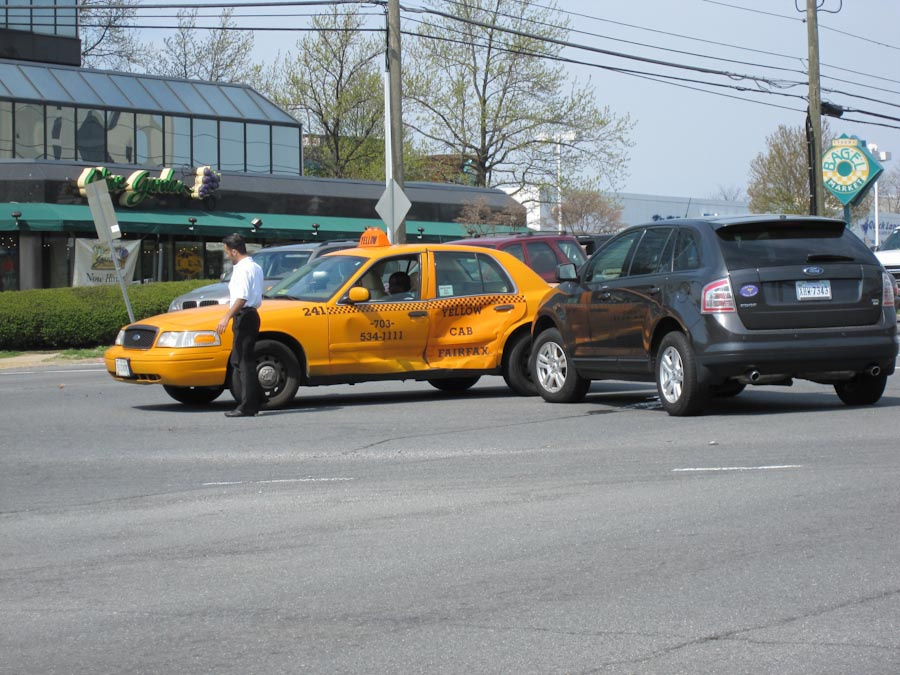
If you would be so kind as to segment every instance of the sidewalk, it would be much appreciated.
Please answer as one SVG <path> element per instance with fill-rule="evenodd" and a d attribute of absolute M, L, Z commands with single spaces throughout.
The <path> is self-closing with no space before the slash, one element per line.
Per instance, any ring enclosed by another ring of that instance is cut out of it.
<path fill-rule="evenodd" d="M 89 358 L 85 359 L 67 358 L 61 357 L 59 352 L 26 352 L 16 356 L 0 358 L 0 370 L 19 368 L 29 368 L 84 364 L 103 364 L 103 358 Z"/>

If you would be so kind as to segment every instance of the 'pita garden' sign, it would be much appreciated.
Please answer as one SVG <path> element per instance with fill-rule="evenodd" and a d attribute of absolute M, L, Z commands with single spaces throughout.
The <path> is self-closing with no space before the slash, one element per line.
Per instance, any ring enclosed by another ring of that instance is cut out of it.
<path fill-rule="evenodd" d="M 868 151 L 865 141 L 845 134 L 833 141 L 831 146 L 824 154 L 822 163 L 824 186 L 845 205 L 854 205 L 861 201 L 883 171 L 883 167 Z"/>
<path fill-rule="evenodd" d="M 77 181 L 80 194 L 85 197 L 84 185 L 104 179 L 111 194 L 117 197 L 120 205 L 128 207 L 137 207 L 148 195 L 179 195 L 196 199 L 207 199 L 219 188 L 220 174 L 207 166 L 195 168 L 192 185 L 175 178 L 175 171 L 170 168 L 162 168 L 158 176 L 152 176 L 148 170 L 136 170 L 128 176 L 113 174 L 105 167 L 90 167 L 83 170 Z"/>

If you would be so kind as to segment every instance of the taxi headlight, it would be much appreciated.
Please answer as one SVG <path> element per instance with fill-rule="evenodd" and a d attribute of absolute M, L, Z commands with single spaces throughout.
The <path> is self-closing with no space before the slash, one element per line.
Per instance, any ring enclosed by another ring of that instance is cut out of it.
<path fill-rule="evenodd" d="M 122 329 L 120 329 L 115 339 L 114 344 L 120 346 L 124 345 L 124 341 L 125 331 Z"/>
<path fill-rule="evenodd" d="M 210 330 L 199 331 L 165 332 L 161 334 L 157 341 L 156 346 L 164 348 L 185 348 L 217 346 L 221 344 L 220 338 L 216 331 Z"/>

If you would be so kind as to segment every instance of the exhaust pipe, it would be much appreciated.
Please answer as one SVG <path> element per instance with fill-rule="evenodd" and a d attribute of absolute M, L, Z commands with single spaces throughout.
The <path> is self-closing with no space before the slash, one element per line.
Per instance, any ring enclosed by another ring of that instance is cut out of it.
<path fill-rule="evenodd" d="M 876 377 L 880 374 L 881 370 L 880 366 L 876 365 L 870 365 L 866 370 L 866 372 L 869 376 Z"/>
<path fill-rule="evenodd" d="M 747 372 L 746 377 L 750 383 L 757 383 L 760 379 L 761 375 L 758 370 L 751 370 Z"/>

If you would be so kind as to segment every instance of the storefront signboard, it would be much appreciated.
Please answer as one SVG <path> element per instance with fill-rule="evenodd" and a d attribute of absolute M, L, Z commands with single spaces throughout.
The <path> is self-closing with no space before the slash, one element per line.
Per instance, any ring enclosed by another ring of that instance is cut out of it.
<path fill-rule="evenodd" d="M 105 242 L 98 239 L 76 238 L 75 243 L 75 260 L 73 286 L 89 286 L 110 285 L 119 283 L 116 267 L 117 262 L 125 282 L 130 283 L 133 279 L 137 261 L 140 254 L 140 240 L 117 240 L 111 250 Z M 117 256 L 114 261 L 112 255 Z"/>
<path fill-rule="evenodd" d="M 77 186 L 82 197 L 86 195 L 86 186 L 94 182 L 105 181 L 110 194 L 116 196 L 120 205 L 127 207 L 137 207 L 150 195 L 177 195 L 197 199 L 209 197 L 219 186 L 220 175 L 208 166 L 195 169 L 193 183 L 189 185 L 176 178 L 174 170 L 170 168 L 161 168 L 158 176 L 152 176 L 149 170 L 137 170 L 127 176 L 111 173 L 107 167 L 89 167 L 84 169 L 77 180 Z"/>

